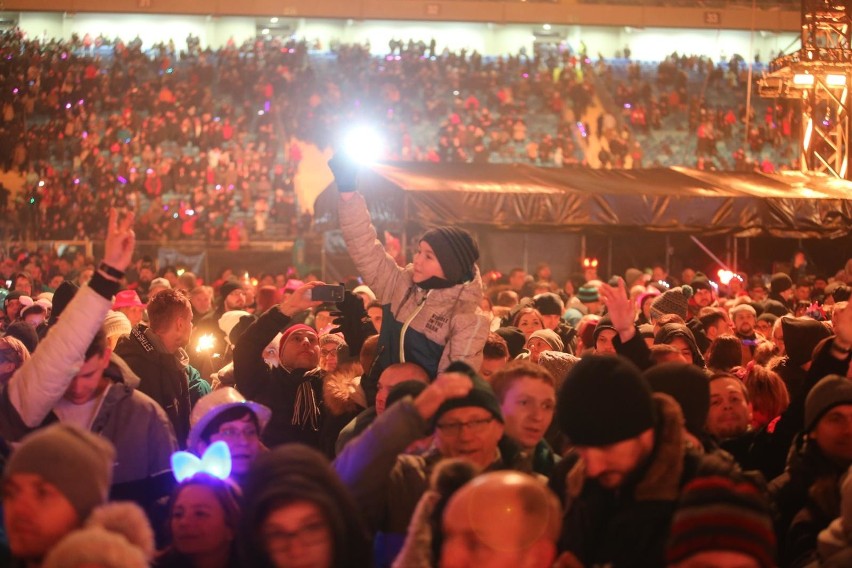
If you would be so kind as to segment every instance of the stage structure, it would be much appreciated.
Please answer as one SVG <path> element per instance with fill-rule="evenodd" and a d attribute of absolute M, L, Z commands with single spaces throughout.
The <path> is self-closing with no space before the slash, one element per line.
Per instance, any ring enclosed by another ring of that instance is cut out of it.
<path fill-rule="evenodd" d="M 796 52 L 776 58 L 770 64 L 770 70 L 759 82 L 759 92 L 762 97 L 798 99 L 802 100 L 802 142 L 800 164 L 803 172 L 823 173 L 850 180 L 848 162 L 849 158 L 850 112 L 849 90 L 852 71 L 852 0 L 802 0 L 802 17 L 801 48 Z"/>

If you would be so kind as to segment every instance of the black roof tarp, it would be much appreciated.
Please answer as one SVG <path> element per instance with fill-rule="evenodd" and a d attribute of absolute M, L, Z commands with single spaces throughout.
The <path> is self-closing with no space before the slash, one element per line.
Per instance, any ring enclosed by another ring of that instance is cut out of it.
<path fill-rule="evenodd" d="M 852 232 L 852 182 L 821 175 L 807 175 L 796 172 L 773 174 L 729 172 L 707 172 L 683 168 L 664 168 L 640 170 L 611 170 L 539 168 L 528 165 L 396 163 L 374 165 L 362 173 L 360 187 L 367 198 L 375 221 L 390 227 L 414 221 L 423 226 L 454 224 L 488 228 L 531 231 L 590 232 L 613 235 L 646 231 L 722 235 L 803 238 L 839 237 Z M 330 187 L 315 202 L 315 217 L 318 230 L 336 229 L 336 192 Z"/>

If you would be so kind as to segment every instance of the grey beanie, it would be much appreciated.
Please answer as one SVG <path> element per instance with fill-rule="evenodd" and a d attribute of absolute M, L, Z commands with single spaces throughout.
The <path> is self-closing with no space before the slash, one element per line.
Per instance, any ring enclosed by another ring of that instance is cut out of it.
<path fill-rule="evenodd" d="M 837 406 L 845 404 L 852 405 L 852 380 L 836 375 L 828 375 L 815 384 L 807 396 L 805 403 L 805 433 L 810 432 L 816 427 L 817 423 L 828 411 Z"/>
<path fill-rule="evenodd" d="M 13 452 L 4 472 L 5 479 L 16 474 L 35 474 L 52 484 L 67 498 L 77 513 L 81 522 L 85 520 L 94 508 L 107 502 L 115 458 L 115 449 L 108 440 L 75 426 L 64 424 L 55 424 L 33 432 L 24 438 L 19 448 Z"/>
<path fill-rule="evenodd" d="M 554 351 L 562 351 L 564 348 L 564 343 L 557 333 L 549 329 L 540 329 L 542 330 L 537 330 L 531 334 L 529 340 L 536 338 L 546 342 Z"/>

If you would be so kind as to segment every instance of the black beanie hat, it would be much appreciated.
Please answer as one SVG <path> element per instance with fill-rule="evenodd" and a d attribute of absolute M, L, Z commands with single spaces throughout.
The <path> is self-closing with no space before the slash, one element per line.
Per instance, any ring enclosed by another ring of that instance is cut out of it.
<path fill-rule="evenodd" d="M 219 291 L 221 304 L 223 304 L 226 297 L 235 290 L 244 289 L 242 284 L 236 281 L 232 280 L 226 280 L 221 286 Z"/>
<path fill-rule="evenodd" d="M 433 427 L 446 412 L 454 409 L 468 407 L 480 407 L 490 412 L 494 418 L 502 423 L 504 421 L 499 402 L 491 386 L 474 371 L 470 366 L 458 360 L 450 364 L 443 372 L 453 372 L 465 374 L 470 377 L 473 387 L 469 393 L 463 397 L 448 399 L 437 410 L 432 420 Z"/>
<path fill-rule="evenodd" d="M 790 311 L 785 305 L 778 301 L 769 299 L 763 303 L 763 312 L 774 315 L 778 317 L 781 317 L 790 313 Z"/>
<path fill-rule="evenodd" d="M 694 290 L 707 290 L 711 292 L 715 292 L 713 288 L 708 277 L 703 274 L 697 274 L 689 284 Z"/>
<path fill-rule="evenodd" d="M 518 327 L 513 326 L 499 327 L 498 329 L 494 332 L 506 341 L 509 352 L 510 361 L 514 359 L 523 351 L 526 343 L 526 339 L 523 333 Z"/>
<path fill-rule="evenodd" d="M 771 294 L 777 294 L 788 290 L 793 287 L 792 279 L 785 273 L 780 272 L 772 275 L 770 282 Z"/>
<path fill-rule="evenodd" d="M 710 404 L 710 392 L 708 379 L 706 373 L 693 364 L 670 362 L 653 366 L 645 371 L 643 375 L 653 391 L 667 394 L 674 398 L 682 408 L 686 427 L 689 432 L 698 437 L 703 435 Z"/>
<path fill-rule="evenodd" d="M 466 230 L 453 227 L 439 227 L 426 231 L 421 240 L 427 242 L 433 250 L 447 280 L 454 284 L 462 283 L 472 279 L 474 263 L 478 260 L 479 256 L 478 246 L 472 235 Z"/>
<path fill-rule="evenodd" d="M 560 297 L 556 294 L 551 292 L 546 292 L 536 295 L 534 298 L 534 305 L 541 315 L 557 315 L 562 317 L 564 310 L 564 303 Z"/>
<path fill-rule="evenodd" d="M 556 415 L 560 429 L 574 445 L 599 447 L 613 444 L 633 438 L 655 426 L 656 415 L 650 387 L 642 377 L 638 368 L 632 362 L 617 356 L 603 356 L 591 355 L 583 358 L 570 371 L 558 396 Z"/>
<path fill-rule="evenodd" d="M 595 346 L 599 336 L 602 331 L 607 330 L 617 331 L 612 322 L 611 317 L 607 314 L 600 319 L 594 329 L 593 338 L 594 342 L 591 346 Z"/>
<path fill-rule="evenodd" d="M 12 300 L 19 300 L 25 294 L 19 290 L 11 290 L 6 296 L 4 302 L 4 310 L 5 308 L 5 302 Z"/>
<path fill-rule="evenodd" d="M 822 323 L 809 317 L 801 317 L 797 318 L 785 317 L 781 323 L 786 351 L 790 365 L 800 367 L 812 359 L 814 350 L 819 342 L 831 335 L 831 331 Z"/>

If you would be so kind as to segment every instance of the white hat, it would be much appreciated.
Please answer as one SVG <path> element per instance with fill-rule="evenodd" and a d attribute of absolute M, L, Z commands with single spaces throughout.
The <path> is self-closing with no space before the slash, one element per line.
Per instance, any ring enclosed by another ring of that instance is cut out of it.
<path fill-rule="evenodd" d="M 366 285 L 359 285 L 353 289 L 353 294 L 358 295 L 363 294 L 369 297 L 372 302 L 377 299 L 374 292 Z"/>
<path fill-rule="evenodd" d="M 267 406 L 251 401 L 247 401 L 244 396 L 232 387 L 222 387 L 199 399 L 192 410 L 190 418 L 190 430 L 188 444 L 189 451 L 195 451 L 201 441 L 201 434 L 210 423 L 214 419 L 225 410 L 241 406 L 246 406 L 256 415 L 262 432 L 270 420 L 272 412 Z"/>
<path fill-rule="evenodd" d="M 110 337 L 116 335 L 128 335 L 131 333 L 132 327 L 128 318 L 124 313 L 117 311 L 109 310 L 105 317 L 103 327 L 106 337 Z"/>
<path fill-rule="evenodd" d="M 163 287 L 161 288 L 171 289 L 171 285 L 169 281 L 163 277 L 154 278 L 150 283 L 149 289 L 154 288 Z"/>
<path fill-rule="evenodd" d="M 229 337 L 232 330 L 243 316 L 252 316 L 249 312 L 242 310 L 231 310 L 222 314 L 218 321 L 218 325 L 219 327 L 225 335 L 226 340 L 230 345 L 230 341 Z"/>

